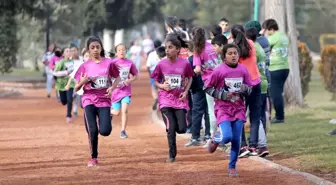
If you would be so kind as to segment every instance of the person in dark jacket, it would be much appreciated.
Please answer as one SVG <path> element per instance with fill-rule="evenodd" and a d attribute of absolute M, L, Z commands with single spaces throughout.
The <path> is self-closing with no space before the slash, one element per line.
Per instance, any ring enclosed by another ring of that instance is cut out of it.
<path fill-rule="evenodd" d="M 205 126 L 205 130 L 204 139 L 206 140 L 210 139 L 210 124 L 208 110 L 207 106 L 206 95 L 203 89 L 204 85 L 204 83 L 202 80 L 201 75 L 196 75 L 194 72 L 193 78 L 192 85 L 191 83 L 190 91 L 192 99 L 191 112 L 191 131 L 192 135 L 191 140 L 187 143 L 185 145 L 186 147 L 193 146 L 199 146 L 202 142 L 200 136 L 200 132 L 202 124 L 203 117 L 204 115 Z M 192 46 L 190 46 L 189 51 L 189 57 L 188 59 L 190 63 L 194 70 L 193 61 L 193 55 L 192 57 L 193 50 Z"/>

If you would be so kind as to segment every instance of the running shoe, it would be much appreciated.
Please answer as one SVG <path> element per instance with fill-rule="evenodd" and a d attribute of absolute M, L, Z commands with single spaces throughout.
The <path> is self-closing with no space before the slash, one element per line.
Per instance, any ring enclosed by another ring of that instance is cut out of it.
<path fill-rule="evenodd" d="M 334 130 L 328 133 L 328 135 L 336 135 L 336 129 L 334 129 Z"/>
<path fill-rule="evenodd" d="M 191 139 L 191 140 L 183 146 L 187 147 L 194 146 L 199 146 L 201 142 L 197 139 Z"/>
<path fill-rule="evenodd" d="M 240 149 L 239 158 L 246 157 L 247 157 L 250 152 L 246 146 L 244 147 L 243 147 Z"/>
<path fill-rule="evenodd" d="M 281 119 L 274 118 L 269 122 L 273 124 L 281 123 L 285 123 L 285 120 L 283 119 L 279 120 Z"/>
<path fill-rule="evenodd" d="M 208 148 L 211 142 L 211 139 L 207 139 L 206 142 L 205 146 L 204 144 L 203 147 L 204 148 Z"/>
<path fill-rule="evenodd" d="M 210 143 L 208 147 L 208 152 L 210 153 L 214 153 L 216 150 L 218 146 L 219 145 L 212 140 L 210 140 Z"/>
<path fill-rule="evenodd" d="M 122 139 L 128 138 L 128 136 L 125 131 L 121 131 L 120 136 L 120 138 L 124 138 Z"/>
<path fill-rule="evenodd" d="M 237 169 L 229 169 L 228 175 L 231 177 L 237 177 L 238 175 L 237 171 L 235 170 Z"/>
<path fill-rule="evenodd" d="M 250 147 L 249 150 L 250 151 L 249 155 L 252 156 L 258 156 L 258 153 L 256 148 L 252 147 Z"/>
<path fill-rule="evenodd" d="M 269 153 L 269 152 L 267 147 L 262 147 L 258 149 L 258 156 L 261 157 L 265 157 L 270 154 Z"/>
<path fill-rule="evenodd" d="M 89 160 L 88 165 L 88 167 L 90 167 L 98 165 L 98 159 L 96 158 L 91 158 L 93 159 Z"/>
<path fill-rule="evenodd" d="M 73 112 L 73 115 L 76 117 L 78 117 L 78 112 Z"/>
<path fill-rule="evenodd" d="M 71 117 L 67 117 L 66 120 L 67 123 L 72 123 L 72 118 Z"/>
<path fill-rule="evenodd" d="M 169 157 L 166 162 L 169 163 L 174 163 L 175 162 L 175 158 Z"/>

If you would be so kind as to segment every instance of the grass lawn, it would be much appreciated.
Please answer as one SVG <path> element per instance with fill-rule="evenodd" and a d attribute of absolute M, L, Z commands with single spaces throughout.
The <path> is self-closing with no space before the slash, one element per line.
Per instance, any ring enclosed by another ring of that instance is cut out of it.
<path fill-rule="evenodd" d="M 269 142 L 268 140 L 270 150 L 272 155 L 269 158 L 290 167 L 309 172 L 314 172 L 323 177 L 335 182 L 336 180 L 336 136 L 330 136 L 326 134 L 336 128 L 336 125 L 329 124 L 328 121 L 332 118 L 336 118 L 336 102 L 331 102 L 331 94 L 325 90 L 316 68 L 314 68 L 312 74 L 312 79 L 310 83 L 310 87 L 309 94 L 305 97 L 305 101 L 308 105 L 308 108 L 300 109 L 286 109 L 286 124 L 272 124 L 270 133 L 268 135 Z"/>
<path fill-rule="evenodd" d="M 35 77 L 40 77 L 42 76 L 42 72 L 44 71 L 35 71 L 28 69 L 20 69 L 14 68 L 12 73 L 8 74 L 5 74 L 5 76 L 17 76 L 22 77 L 26 76 Z"/>

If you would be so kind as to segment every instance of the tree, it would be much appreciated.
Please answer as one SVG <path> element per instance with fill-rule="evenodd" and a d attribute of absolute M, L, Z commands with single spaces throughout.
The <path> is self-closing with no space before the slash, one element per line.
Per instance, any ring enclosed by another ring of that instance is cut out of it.
<path fill-rule="evenodd" d="M 12 72 L 11 68 L 16 64 L 16 55 L 18 48 L 18 40 L 16 35 L 18 26 L 15 17 L 18 13 L 23 12 L 32 13 L 34 9 L 33 5 L 35 1 L 33 0 L 26 0 L 28 1 L 22 0 L 14 1 L 8 0 L 0 1 L 0 43 L 2 43 L 0 46 L 0 73 L 2 74 Z"/>
<path fill-rule="evenodd" d="M 285 98 L 287 102 L 291 105 L 299 105 L 299 106 L 303 105 L 303 99 L 301 85 L 300 72 L 300 68 L 298 58 L 297 32 L 295 19 L 294 8 L 294 4 L 293 0 L 286 0 L 287 19 L 288 29 L 288 33 L 290 42 L 289 55 L 288 59 L 289 61 L 290 72 L 286 82 L 285 85 Z"/>

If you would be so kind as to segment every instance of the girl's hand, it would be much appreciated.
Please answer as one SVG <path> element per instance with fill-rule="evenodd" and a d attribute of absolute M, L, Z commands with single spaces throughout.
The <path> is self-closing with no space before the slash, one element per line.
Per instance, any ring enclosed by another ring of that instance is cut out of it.
<path fill-rule="evenodd" d="M 81 72 L 80 81 L 79 83 L 84 85 L 85 84 L 89 82 L 89 79 L 87 74 L 82 74 Z"/>
<path fill-rule="evenodd" d="M 67 91 L 70 89 L 70 85 L 66 85 L 65 88 L 66 92 Z"/>
<path fill-rule="evenodd" d="M 127 86 L 131 84 L 131 80 L 129 79 L 128 79 L 124 81 L 124 85 Z"/>
<path fill-rule="evenodd" d="M 162 89 L 166 91 L 170 91 L 170 85 L 166 80 L 164 83 L 159 86 L 161 86 L 160 89 Z"/>
<path fill-rule="evenodd" d="M 105 97 L 110 98 L 112 93 L 112 87 L 109 87 L 106 91 Z"/>
<path fill-rule="evenodd" d="M 181 101 L 185 101 L 186 97 L 187 98 L 188 93 L 189 92 L 185 91 L 184 92 L 180 94 L 179 100 Z"/>
<path fill-rule="evenodd" d="M 200 66 L 196 66 L 194 70 L 195 74 L 199 75 L 202 74 L 201 69 L 201 67 Z"/>

